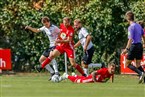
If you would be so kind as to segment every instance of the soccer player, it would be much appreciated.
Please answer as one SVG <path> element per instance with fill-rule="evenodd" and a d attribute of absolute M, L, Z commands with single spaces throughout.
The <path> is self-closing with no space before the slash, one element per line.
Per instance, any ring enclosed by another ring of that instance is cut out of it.
<path fill-rule="evenodd" d="M 27 29 L 31 30 L 31 31 L 36 33 L 41 32 L 43 32 L 46 36 L 47 34 L 48 40 L 49 38 L 50 43 L 49 47 L 44 51 L 39 60 L 40 64 L 41 63 L 48 57 L 50 53 L 55 47 L 55 41 L 58 36 L 60 32 L 60 29 L 56 26 L 52 24 L 51 23 L 49 18 L 45 16 L 46 17 L 43 17 L 41 21 L 44 26 L 38 29 L 37 28 L 33 28 L 29 26 L 26 26 L 25 29 Z M 54 70 L 52 69 L 50 65 L 46 65 L 45 68 L 50 72 L 51 76 L 49 80 L 50 80 L 53 75 L 55 74 L 59 75 L 57 63 L 55 59 L 53 59 L 51 63 L 54 69 Z"/>
<path fill-rule="evenodd" d="M 60 34 L 58 38 L 58 39 L 54 42 L 59 43 L 53 51 L 51 55 L 43 62 L 40 68 L 38 68 L 36 69 L 40 71 L 47 65 L 45 64 L 49 64 L 51 61 L 51 60 L 60 55 L 64 53 L 65 51 L 67 55 L 72 66 L 76 68 L 83 76 L 86 76 L 81 67 L 77 64 L 76 63 L 74 57 L 74 45 L 73 41 L 74 31 L 73 27 L 70 25 L 70 19 L 69 17 L 65 17 L 64 19 L 63 17 L 63 22 L 64 23 L 60 24 Z"/>
<path fill-rule="evenodd" d="M 138 23 L 140 24 L 143 29 L 144 33 L 144 38 L 145 36 L 145 30 L 144 25 L 144 21 L 139 21 Z M 145 48 L 145 44 L 143 44 L 143 48 Z M 144 78 L 144 85 L 145 83 L 145 76 Z"/>
<path fill-rule="evenodd" d="M 87 77 L 75 75 L 76 76 L 71 76 L 65 73 L 59 78 L 61 78 L 60 81 L 66 79 L 66 78 L 75 83 L 88 83 L 103 82 L 107 82 L 111 77 L 111 81 L 113 84 L 114 80 L 114 76 L 115 68 L 115 64 L 113 63 L 109 63 L 108 66 L 108 68 L 102 68 L 93 72 L 88 76 Z"/>
<path fill-rule="evenodd" d="M 126 48 L 123 50 L 122 54 L 124 54 L 128 53 L 127 56 L 127 60 L 126 58 L 125 64 L 128 68 L 132 70 L 138 74 L 139 74 L 140 78 L 139 76 L 139 83 L 143 83 L 142 82 L 144 78 L 144 71 L 140 64 L 141 64 L 141 60 L 143 55 L 143 47 L 141 41 L 142 43 L 142 37 L 143 39 L 143 43 L 145 43 L 145 38 L 142 27 L 141 28 L 140 24 L 136 23 L 134 20 L 134 13 L 130 11 L 128 11 L 127 13 L 126 11 L 125 17 L 126 15 L 126 20 L 129 22 L 130 26 L 128 28 L 128 40 Z M 132 60 L 135 60 L 135 65 L 137 66 L 135 66 L 131 64 Z"/>
<path fill-rule="evenodd" d="M 97 66 L 101 67 L 101 64 L 95 64 L 91 63 L 92 61 L 92 57 L 94 53 L 94 47 L 92 41 L 92 37 L 91 36 L 86 29 L 86 28 L 83 27 L 80 19 L 75 19 L 74 22 L 74 27 L 78 34 L 79 41 L 74 45 L 74 48 L 76 48 L 80 46 L 81 45 L 82 45 L 84 53 L 84 56 L 83 56 L 81 64 L 86 75 L 88 75 L 88 67 L 99 67 Z"/>

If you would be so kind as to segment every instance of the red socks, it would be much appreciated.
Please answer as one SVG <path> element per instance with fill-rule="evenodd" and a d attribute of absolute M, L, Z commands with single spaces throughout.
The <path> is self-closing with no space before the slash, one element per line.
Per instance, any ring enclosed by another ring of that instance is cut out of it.
<path fill-rule="evenodd" d="M 52 61 L 51 60 L 49 57 L 41 64 L 42 68 L 43 68 Z"/>
<path fill-rule="evenodd" d="M 80 66 L 80 65 L 77 64 L 75 67 L 83 76 L 85 74 L 83 70 Z"/>

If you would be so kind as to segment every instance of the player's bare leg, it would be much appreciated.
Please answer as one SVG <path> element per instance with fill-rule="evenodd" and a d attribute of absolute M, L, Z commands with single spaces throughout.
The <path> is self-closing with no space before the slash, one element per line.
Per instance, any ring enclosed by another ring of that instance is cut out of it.
<path fill-rule="evenodd" d="M 60 76 L 59 81 L 61 81 L 67 79 L 71 80 L 72 82 L 76 82 L 74 81 L 78 78 L 77 77 L 68 75 L 67 73 L 63 73 L 63 74 L 64 75 Z"/>
<path fill-rule="evenodd" d="M 44 67 L 52 74 L 54 74 L 54 70 L 49 66 L 49 64 Z M 42 55 L 39 60 L 40 64 L 41 63 L 48 57 L 46 57 L 43 55 Z M 36 66 L 35 68 L 40 68 L 40 66 Z M 39 72 L 42 70 L 39 70 L 35 69 Z"/>
<path fill-rule="evenodd" d="M 45 69 L 45 66 L 51 62 L 54 58 L 60 55 L 60 52 L 56 49 L 54 49 L 51 54 L 50 54 L 48 58 L 47 58 L 42 62 L 41 67 L 37 67 L 36 70 L 40 72 L 44 67 Z"/>
<path fill-rule="evenodd" d="M 137 83 L 142 83 L 142 82 L 144 78 L 144 73 L 131 64 L 132 60 L 128 60 L 126 59 L 125 65 L 130 69 L 137 73 L 137 75 L 138 73 L 140 77 L 139 78 L 139 82 Z"/>
<path fill-rule="evenodd" d="M 60 76 L 59 72 L 58 71 L 58 65 L 55 59 L 54 58 L 51 62 L 52 65 L 54 70 L 55 74 Z M 54 53 L 52 52 L 51 50 L 50 55 Z"/>
<path fill-rule="evenodd" d="M 56 73 L 54 71 L 48 63 L 45 67 L 47 71 L 48 70 L 50 73 L 50 78 L 47 80 L 51 80 L 51 77 Z M 48 57 L 46 57 L 43 55 L 42 55 L 39 60 L 40 64 L 41 63 Z M 34 68 L 40 68 L 40 66 L 38 67 L 38 66 Z M 36 70 L 39 72 L 37 69 Z"/>
<path fill-rule="evenodd" d="M 57 49 L 54 49 L 51 53 L 49 57 L 44 61 L 43 62 L 41 66 L 43 67 L 41 68 L 43 68 L 53 60 L 53 59 L 61 54 Z"/>
<path fill-rule="evenodd" d="M 75 60 L 73 59 L 75 58 L 69 58 L 69 60 L 72 66 L 78 70 L 83 76 L 86 76 L 84 72 L 80 66 L 81 65 L 76 64 Z"/>
<path fill-rule="evenodd" d="M 51 74 L 54 74 L 54 71 L 48 63 L 45 67 Z M 48 57 L 46 57 L 42 55 L 39 60 L 40 64 L 41 63 Z"/>
<path fill-rule="evenodd" d="M 142 76 L 140 76 L 139 80 L 140 78 L 140 82 L 139 83 L 143 82 L 144 84 L 145 82 L 145 73 L 141 65 L 141 60 L 136 60 L 136 67 L 142 72 Z"/>

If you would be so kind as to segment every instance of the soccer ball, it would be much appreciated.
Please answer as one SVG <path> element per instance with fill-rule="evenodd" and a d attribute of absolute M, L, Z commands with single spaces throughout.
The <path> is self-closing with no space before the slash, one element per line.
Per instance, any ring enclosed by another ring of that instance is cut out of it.
<path fill-rule="evenodd" d="M 52 82 L 58 83 L 59 81 L 59 76 L 57 75 L 53 75 L 51 79 Z"/>
<path fill-rule="evenodd" d="M 73 72 L 72 71 L 72 76 L 76 76 L 77 75 Z"/>

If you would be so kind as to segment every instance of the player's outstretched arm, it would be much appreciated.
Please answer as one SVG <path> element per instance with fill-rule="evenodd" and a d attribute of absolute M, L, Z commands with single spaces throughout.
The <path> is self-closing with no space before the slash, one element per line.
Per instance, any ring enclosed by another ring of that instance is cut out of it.
<path fill-rule="evenodd" d="M 80 46 L 81 44 L 79 40 L 74 46 L 74 48 L 76 48 Z"/>
<path fill-rule="evenodd" d="M 31 26 L 26 26 L 25 29 L 31 30 L 31 31 L 36 33 L 39 32 L 40 32 L 40 30 L 36 28 L 32 28 Z"/>
<path fill-rule="evenodd" d="M 114 76 L 115 75 L 111 76 L 111 81 L 113 84 L 114 80 Z"/>
<path fill-rule="evenodd" d="M 95 71 L 93 72 L 92 73 L 92 78 L 94 82 L 97 82 L 96 78 L 97 72 Z"/>
<path fill-rule="evenodd" d="M 131 47 L 132 39 L 129 39 L 127 43 L 127 45 L 125 49 L 123 50 L 122 54 L 126 54 L 130 47 Z"/>

